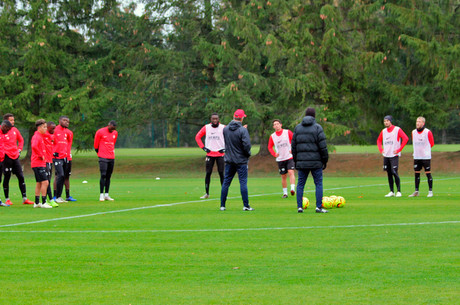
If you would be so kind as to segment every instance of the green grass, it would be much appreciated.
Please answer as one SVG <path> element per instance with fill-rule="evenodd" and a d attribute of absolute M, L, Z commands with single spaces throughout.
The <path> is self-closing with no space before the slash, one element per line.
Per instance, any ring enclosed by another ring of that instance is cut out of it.
<path fill-rule="evenodd" d="M 348 200 L 345 208 L 333 209 L 326 215 L 314 214 L 313 184 L 309 178 L 306 195 L 313 204 L 302 214 L 297 213 L 294 198 L 280 199 L 280 180 L 276 173 L 264 178 L 249 177 L 250 202 L 256 211 L 243 213 L 238 181 L 233 181 L 225 213 L 218 210 L 220 188 L 215 173 L 211 185 L 211 199 L 200 200 L 203 190 L 203 178 L 198 179 L 165 177 L 160 180 L 115 172 L 111 192 L 114 202 L 98 202 L 98 178 L 89 178 L 87 185 L 80 182 L 85 178 L 79 174 L 72 178 L 72 194 L 79 202 L 62 204 L 58 209 L 36 209 L 16 203 L 10 208 L 0 208 L 0 241 L 2 256 L 0 267 L 0 304 L 457 304 L 460 297 L 459 266 L 460 221 L 459 188 L 460 178 L 435 176 L 433 198 L 426 198 L 426 180 L 421 183 L 421 198 L 406 198 L 413 189 L 413 177 L 402 177 L 404 198 L 383 198 L 388 191 L 385 177 L 347 178 L 324 177 L 325 195 L 342 195 Z M 18 198 L 16 182 L 14 177 L 11 189 L 13 198 Z M 29 178 L 28 186 L 34 185 Z"/>

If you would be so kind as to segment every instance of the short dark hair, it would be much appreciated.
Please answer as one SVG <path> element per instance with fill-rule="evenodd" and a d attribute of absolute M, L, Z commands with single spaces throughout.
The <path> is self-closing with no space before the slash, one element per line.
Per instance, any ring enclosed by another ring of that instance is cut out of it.
<path fill-rule="evenodd" d="M 46 121 L 44 119 L 40 119 L 35 122 L 35 126 L 36 128 L 44 124 L 46 124 Z"/>
<path fill-rule="evenodd" d="M 315 118 L 316 112 L 314 108 L 310 107 L 309 107 L 306 109 L 305 116 L 311 116 Z"/>
<path fill-rule="evenodd" d="M 65 118 L 69 119 L 69 117 L 65 115 L 61 116 L 60 115 L 59 120 L 61 120 Z"/>
<path fill-rule="evenodd" d="M 212 112 L 214 113 L 211 113 L 210 117 L 212 117 L 214 115 L 218 116 L 220 115 L 216 112 Z"/>
<path fill-rule="evenodd" d="M 1 125 L 4 125 L 8 127 L 13 127 L 12 123 L 8 120 L 6 119 L 4 120 L 3 120 Z"/>
<path fill-rule="evenodd" d="M 14 117 L 14 115 L 10 113 L 5 113 L 7 114 L 4 114 L 3 118 L 4 120 L 8 120 L 10 117 Z"/>
<path fill-rule="evenodd" d="M 48 123 L 47 121 L 47 125 L 56 125 L 53 121 L 49 121 Z"/>
<path fill-rule="evenodd" d="M 272 121 L 272 125 L 276 122 L 280 122 L 278 123 L 282 124 L 280 119 L 273 119 Z"/>
<path fill-rule="evenodd" d="M 117 126 L 117 125 L 116 121 L 112 120 L 108 123 L 108 125 Z"/>

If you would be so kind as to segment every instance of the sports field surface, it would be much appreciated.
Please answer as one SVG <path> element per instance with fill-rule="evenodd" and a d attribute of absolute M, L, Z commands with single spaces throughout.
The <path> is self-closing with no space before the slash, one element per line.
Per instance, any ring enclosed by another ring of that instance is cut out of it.
<path fill-rule="evenodd" d="M 211 184 L 211 199 L 198 199 L 204 192 L 204 174 L 199 178 L 179 177 L 155 177 L 154 173 L 143 178 L 136 174 L 119 173 L 116 168 L 110 192 L 115 202 L 98 202 L 98 176 L 86 177 L 81 173 L 72 178 L 72 195 L 79 200 L 74 203 L 65 203 L 54 209 L 36 209 L 16 202 L 12 207 L 0 208 L 0 242 L 2 255 L 0 265 L 0 304 L 403 304 L 460 304 L 460 177 L 434 175 L 434 198 L 427 198 L 426 178 L 422 175 L 421 197 L 407 198 L 413 190 L 413 177 L 402 177 L 402 198 L 383 198 L 388 191 L 386 177 L 324 177 L 325 195 L 340 195 L 346 198 L 346 207 L 332 210 L 327 214 L 314 214 L 313 181 L 308 179 L 306 196 L 311 200 L 310 207 L 302 214 L 297 213 L 294 197 L 281 199 L 279 174 L 249 178 L 250 204 L 256 211 L 243 211 L 237 178 L 231 185 L 226 211 L 219 211 L 220 186 L 215 172 Z M 11 181 L 11 193 L 17 198 L 18 189 L 15 176 Z M 30 191 L 34 183 L 30 177 L 26 182 Z"/>

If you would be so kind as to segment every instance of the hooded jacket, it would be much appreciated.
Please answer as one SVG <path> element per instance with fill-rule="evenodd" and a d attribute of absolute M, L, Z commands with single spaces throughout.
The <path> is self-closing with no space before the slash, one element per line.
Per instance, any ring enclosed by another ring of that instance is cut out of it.
<path fill-rule="evenodd" d="M 246 128 L 242 127 L 242 122 L 233 120 L 224 128 L 223 132 L 225 143 L 225 153 L 224 160 L 226 163 L 241 164 L 247 164 L 248 160 L 251 155 L 251 144 L 249 134 Z"/>
<path fill-rule="evenodd" d="M 295 127 L 291 145 L 293 157 L 296 167 L 296 169 L 318 169 L 323 167 L 323 164 L 327 164 L 328 160 L 328 155 L 326 139 L 323 129 L 316 121 L 314 117 L 310 116 L 305 116 L 300 124 Z"/>

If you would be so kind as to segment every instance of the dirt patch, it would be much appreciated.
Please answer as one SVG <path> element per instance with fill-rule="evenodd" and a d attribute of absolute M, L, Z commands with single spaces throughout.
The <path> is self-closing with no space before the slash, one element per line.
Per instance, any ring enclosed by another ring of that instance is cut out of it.
<path fill-rule="evenodd" d="M 383 172 L 383 157 L 378 154 L 331 154 L 326 171 L 328 175 L 335 176 L 374 176 L 379 172 Z M 432 163 L 433 173 L 452 174 L 460 174 L 460 152 L 432 152 Z M 251 157 L 249 164 L 249 172 L 254 174 L 261 173 L 270 173 L 278 171 L 277 165 L 275 159 L 271 156 L 257 156 Z M 401 176 L 413 175 L 413 158 L 411 153 L 407 153 L 401 155 L 399 166 L 399 172 Z"/>

